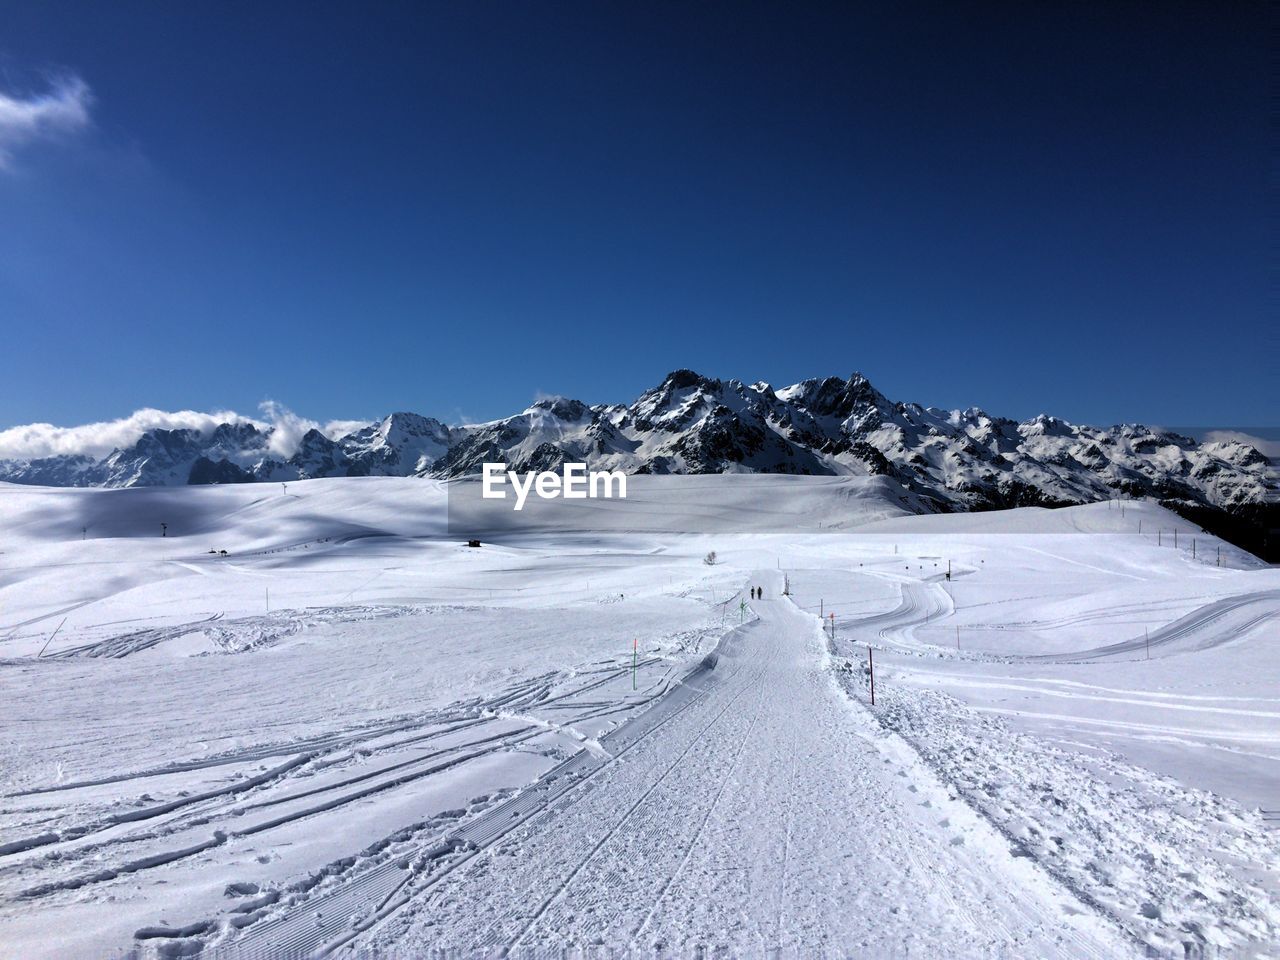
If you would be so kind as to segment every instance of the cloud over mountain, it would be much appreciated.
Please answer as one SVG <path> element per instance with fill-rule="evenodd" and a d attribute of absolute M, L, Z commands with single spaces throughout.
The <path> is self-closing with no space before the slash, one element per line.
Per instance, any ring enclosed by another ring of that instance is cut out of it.
<path fill-rule="evenodd" d="M 145 434 L 155 430 L 192 430 L 205 437 L 211 436 L 221 424 L 248 424 L 265 433 L 270 433 L 270 451 L 285 459 L 295 453 L 304 435 L 314 429 L 332 439 L 367 425 L 368 420 L 336 420 L 324 424 L 300 416 L 273 399 L 260 404 L 261 418 L 248 417 L 232 411 L 201 412 L 186 410 L 169 412 L 151 408 L 141 409 L 124 418 L 70 427 L 39 423 L 16 426 L 0 431 L 0 460 L 26 461 L 60 456 L 102 459 L 116 450 L 134 446 Z"/>

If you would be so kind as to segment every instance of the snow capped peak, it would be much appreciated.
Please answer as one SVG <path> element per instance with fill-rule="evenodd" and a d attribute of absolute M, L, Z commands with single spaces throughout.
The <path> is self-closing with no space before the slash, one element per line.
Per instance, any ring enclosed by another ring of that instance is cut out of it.
<path fill-rule="evenodd" d="M 1071 436 L 1075 430 L 1072 424 L 1064 420 L 1045 414 L 1041 414 L 1021 425 L 1020 432 L 1025 436 L 1053 436 L 1062 437 Z"/>
<path fill-rule="evenodd" d="M 699 387 L 713 389 L 719 386 L 719 382 L 702 376 L 694 371 L 686 368 L 680 368 L 668 374 L 655 390 L 681 390 Z"/>
<path fill-rule="evenodd" d="M 575 422 L 588 418 L 592 415 L 591 409 L 581 401 L 564 397 L 557 396 L 539 399 L 525 412 L 544 411 L 551 414 L 561 420 Z"/>
<path fill-rule="evenodd" d="M 0 480 L 54 485 L 121 486 L 240 482 L 348 475 L 430 475 L 448 477 L 477 472 L 485 461 L 504 461 L 513 469 L 548 469 L 565 460 L 633 473 L 751 472 L 879 475 L 902 486 L 903 496 L 930 509 L 959 510 L 1088 502 L 1117 495 L 1149 495 L 1230 510 L 1253 509 L 1280 499 L 1280 485 L 1268 458 L 1248 443 L 1228 439 L 1204 443 L 1137 423 L 1105 428 L 1077 426 L 1046 413 L 1020 424 L 973 407 L 949 411 L 890 401 L 861 374 L 807 379 L 775 391 L 768 383 L 713 379 L 681 367 L 628 405 L 594 406 L 563 396 L 542 397 L 518 415 L 482 424 L 455 427 L 403 410 L 336 437 L 314 428 L 301 432 L 292 454 L 281 454 L 275 425 L 232 420 L 210 427 L 156 428 L 100 460 L 74 455 L 0 462 Z"/>
<path fill-rule="evenodd" d="M 778 393 L 779 398 L 803 409 L 815 417 L 846 420 L 853 416 L 863 420 L 870 414 L 887 412 L 891 405 L 861 374 L 855 372 L 846 381 L 836 377 L 804 380 Z"/>

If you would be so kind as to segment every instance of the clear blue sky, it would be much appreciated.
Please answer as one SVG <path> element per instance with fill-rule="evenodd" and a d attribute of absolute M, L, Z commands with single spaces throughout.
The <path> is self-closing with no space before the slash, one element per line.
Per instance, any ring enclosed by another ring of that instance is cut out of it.
<path fill-rule="evenodd" d="M 1047 411 L 1085 422 L 1277 424 L 1275 309 L 1269 288 L 1269 29 L 1263 3 L 958 5 L 678 3 L 7 3 L 0 28 L 0 427 L 39 419 L 68 424 L 124 415 L 138 407 L 252 410 L 268 396 L 320 421 L 408 409 L 449 419 L 494 417 L 519 410 L 540 390 L 595 402 L 628 400 L 674 367 L 777 384 L 859 369 L 891 397 L 1024 417 Z"/>

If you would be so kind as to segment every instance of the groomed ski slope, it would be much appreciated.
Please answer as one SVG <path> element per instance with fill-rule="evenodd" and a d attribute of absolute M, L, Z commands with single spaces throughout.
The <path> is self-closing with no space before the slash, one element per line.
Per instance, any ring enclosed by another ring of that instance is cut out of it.
<path fill-rule="evenodd" d="M 437 948 L 527 955 L 597 947 L 686 955 L 1004 956 L 1275 956 L 1280 932 L 1280 702 L 1279 575 L 1149 503 L 914 518 L 859 478 L 724 477 L 638 478 L 627 513 L 593 502 L 590 521 L 559 504 L 487 536 L 479 551 L 447 535 L 440 484 L 378 478 L 183 490 L 47 490 L 0 486 L 0 957 L 144 956 L 417 955 Z M 878 699 L 872 708 L 865 660 L 874 650 Z M 766 587 L 765 600 L 740 604 L 750 583 Z"/>
<path fill-rule="evenodd" d="M 429 873 L 420 883 L 424 888 L 363 941 L 373 955 L 432 949 L 533 956 L 550 946 L 626 944 L 641 952 L 686 956 L 707 948 L 735 955 L 859 953 L 883 957 L 940 951 L 976 957 L 1001 952 L 1050 957 L 1107 957 L 1130 951 L 1133 945 L 1007 849 L 991 828 L 954 799 L 917 759 L 853 707 L 824 664 L 825 653 L 815 618 L 802 614 L 782 596 L 783 576 L 768 570 L 751 579 L 764 585 L 767 599 L 748 602 L 754 620 L 730 634 L 717 656 L 716 684 L 555 804 L 436 883 Z"/>

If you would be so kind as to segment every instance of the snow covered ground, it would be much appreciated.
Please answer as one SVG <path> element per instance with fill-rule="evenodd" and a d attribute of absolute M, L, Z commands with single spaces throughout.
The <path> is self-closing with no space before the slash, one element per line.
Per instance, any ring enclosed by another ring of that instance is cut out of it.
<path fill-rule="evenodd" d="M 911 516 L 873 478 L 634 477 L 627 502 L 550 503 L 468 549 L 439 482 L 396 478 L 326 479 L 277 485 L 112 490 L 0 487 L 0 956 L 271 956 L 357 949 L 371 955 L 625 947 L 671 957 L 719 947 L 732 955 L 981 956 L 1275 956 L 1280 935 L 1280 646 L 1280 575 L 1154 505 L 1134 502 L 973 515 Z M 876 705 L 869 705 L 868 647 L 875 655 Z"/>

